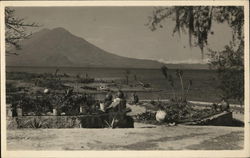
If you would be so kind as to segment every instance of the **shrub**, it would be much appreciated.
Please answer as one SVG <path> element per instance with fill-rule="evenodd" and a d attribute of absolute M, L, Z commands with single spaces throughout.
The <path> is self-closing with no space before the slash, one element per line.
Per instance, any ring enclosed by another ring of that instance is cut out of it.
<path fill-rule="evenodd" d="M 189 93 L 190 87 L 191 87 L 193 83 L 191 79 L 190 81 L 189 79 L 188 84 L 186 87 L 187 87 L 186 89 L 184 84 L 183 77 L 183 70 L 178 69 L 176 70 L 176 74 L 175 74 L 179 79 L 181 87 L 182 88 L 178 88 L 176 83 L 171 73 L 170 75 L 168 69 L 166 66 L 162 66 L 161 69 L 163 75 L 170 85 L 171 89 L 172 87 L 173 98 L 172 96 L 171 100 L 179 100 L 186 101 L 188 93 Z M 181 89 L 181 92 L 179 92 L 179 89 Z"/>
<path fill-rule="evenodd" d="M 44 87 L 55 90 L 63 90 L 67 88 L 71 88 L 69 86 L 65 86 L 60 79 L 50 78 L 46 79 L 36 79 L 35 81 L 35 85 L 40 87 Z"/>
<path fill-rule="evenodd" d="M 6 86 L 6 91 L 7 93 L 18 92 L 19 90 L 21 90 L 12 83 L 8 83 L 7 81 Z"/>
<path fill-rule="evenodd" d="M 181 120 L 185 119 L 190 112 L 191 110 L 191 108 L 187 103 L 183 102 L 178 102 L 174 101 L 167 104 L 163 105 L 163 107 L 167 114 L 166 120 L 164 121 L 169 122 L 179 122 Z"/>
<path fill-rule="evenodd" d="M 143 113 L 136 115 L 136 119 L 142 121 L 146 121 L 155 120 L 155 117 L 156 113 L 155 112 L 147 111 L 144 113 Z"/>
<path fill-rule="evenodd" d="M 244 42 L 242 39 L 239 44 L 240 45 L 236 45 L 233 41 L 229 45 L 225 46 L 224 50 L 220 51 L 214 51 L 210 50 L 210 66 L 211 68 L 216 70 L 218 75 L 218 78 L 221 84 L 217 87 L 221 90 L 222 94 L 221 98 L 222 97 L 226 99 L 235 99 L 242 104 L 243 104 L 244 98 Z"/>
<path fill-rule="evenodd" d="M 41 128 L 43 123 L 42 123 L 41 119 L 35 118 L 30 122 L 30 127 L 33 128 Z"/>

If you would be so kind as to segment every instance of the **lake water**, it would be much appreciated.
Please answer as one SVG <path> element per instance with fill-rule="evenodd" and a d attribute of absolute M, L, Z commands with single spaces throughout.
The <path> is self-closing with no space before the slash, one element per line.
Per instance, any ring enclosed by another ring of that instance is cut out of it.
<path fill-rule="evenodd" d="M 158 98 L 163 99 L 167 99 L 172 96 L 172 90 L 169 84 L 166 80 L 162 74 L 160 69 L 140 69 L 104 68 L 77 68 L 63 67 L 59 69 L 59 73 L 66 73 L 72 75 L 78 75 L 76 74 L 83 75 L 88 74 L 88 76 L 96 78 L 125 78 L 125 74 L 128 69 L 130 73 L 129 81 L 134 79 L 136 75 L 137 80 L 141 81 L 145 83 L 150 83 L 153 88 L 158 89 L 163 91 L 159 92 L 151 92 L 147 95 L 143 94 L 138 94 L 143 96 L 144 99 L 156 99 Z M 193 84 L 190 89 L 189 96 L 188 94 L 188 99 L 192 100 L 205 101 L 219 101 L 219 92 L 217 88 L 218 82 L 216 79 L 216 72 L 209 70 L 183 70 L 184 72 L 183 78 L 185 87 L 187 88 L 189 80 L 192 80 Z M 55 67 L 7 67 L 6 70 L 8 72 L 20 72 L 41 73 L 54 73 L 56 69 Z M 180 90 L 180 83 L 179 78 L 177 78 L 175 74 L 175 70 L 170 70 L 169 72 L 174 78 L 177 90 Z"/>

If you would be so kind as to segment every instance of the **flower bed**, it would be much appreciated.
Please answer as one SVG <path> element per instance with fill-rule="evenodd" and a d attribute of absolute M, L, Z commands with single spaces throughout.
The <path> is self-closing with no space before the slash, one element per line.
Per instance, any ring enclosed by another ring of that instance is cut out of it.
<path fill-rule="evenodd" d="M 149 104 L 150 104 L 149 108 L 145 105 L 146 106 L 148 110 L 135 116 L 135 121 L 144 123 L 159 124 L 156 120 L 156 111 L 160 109 L 166 113 L 166 116 L 164 120 L 161 124 L 168 123 L 166 124 L 175 122 L 176 123 L 195 122 L 218 114 L 222 112 L 224 112 L 223 111 L 216 109 L 211 105 L 206 105 L 202 106 L 202 107 L 197 105 L 185 102 L 173 102 L 169 101 L 171 102 L 155 102 L 154 104 L 148 103 Z"/>

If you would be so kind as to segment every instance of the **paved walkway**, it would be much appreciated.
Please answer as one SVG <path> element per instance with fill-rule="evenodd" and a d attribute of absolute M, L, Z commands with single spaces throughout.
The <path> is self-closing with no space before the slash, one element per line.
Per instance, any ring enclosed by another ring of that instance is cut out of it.
<path fill-rule="evenodd" d="M 243 148 L 244 136 L 244 128 L 240 127 L 203 126 L 183 126 L 181 125 L 172 127 L 162 126 L 158 126 L 136 123 L 134 129 L 27 129 L 9 130 L 7 136 L 7 146 L 8 150 L 234 150 Z"/>

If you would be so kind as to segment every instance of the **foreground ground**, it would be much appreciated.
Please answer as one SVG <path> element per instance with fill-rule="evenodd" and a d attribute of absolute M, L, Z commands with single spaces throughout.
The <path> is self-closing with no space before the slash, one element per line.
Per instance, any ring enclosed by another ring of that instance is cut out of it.
<path fill-rule="evenodd" d="M 136 123 L 134 129 L 28 129 L 8 130 L 7 139 L 7 146 L 8 150 L 232 150 L 243 149 L 244 135 L 244 128 L 240 127 L 229 127 L 207 126 L 182 126 L 182 125 L 170 127 L 166 126 L 158 126 Z"/>
<path fill-rule="evenodd" d="M 8 130 L 7 137 L 7 146 L 8 150 L 235 150 L 243 148 L 243 142 L 244 128 L 240 127 L 225 127 L 203 126 L 176 126 L 172 127 L 162 126 L 156 126 L 136 123 L 134 129 L 26 129 Z M 112 84 L 116 90 L 118 86 L 127 93 L 132 89 L 136 91 L 140 99 L 152 100 L 153 99 L 168 98 L 172 96 L 170 87 L 166 87 L 166 80 L 159 70 L 150 70 L 148 73 L 141 69 L 141 75 L 136 72 L 132 72 L 141 80 L 146 83 L 150 83 L 154 89 L 165 87 L 167 88 L 157 92 L 152 92 L 141 86 L 136 83 L 129 85 L 122 83 L 125 74 L 122 72 L 119 79 L 112 79 L 111 83 L 109 75 L 107 80 L 103 78 L 107 71 L 99 71 L 103 74 L 99 75 L 102 81 L 86 84 L 77 80 L 83 80 L 73 76 L 59 78 L 63 85 L 73 87 L 75 92 L 84 92 L 93 91 L 97 100 L 100 92 L 102 97 L 107 93 L 99 90 L 87 90 L 80 87 L 89 86 L 96 88 L 101 84 Z M 44 88 L 51 86 L 49 89 L 58 88 L 57 83 L 57 77 L 47 77 L 48 74 L 44 74 L 45 78 L 37 77 L 31 74 L 14 74 L 7 75 L 7 95 L 15 94 L 20 92 L 20 88 L 28 96 L 37 92 L 43 92 Z M 185 80 L 193 80 L 195 84 L 190 90 L 189 99 L 194 100 L 219 102 L 217 96 L 216 92 L 214 80 L 210 80 L 211 74 L 207 72 L 197 71 L 191 71 L 186 73 Z M 135 106 L 132 110 L 132 116 L 146 111 L 146 107 Z M 243 115 L 235 112 L 233 117 L 239 120 L 243 121 Z M 116 70 L 110 74 L 118 75 Z M 97 74 L 92 74 L 93 77 L 98 76 Z M 65 89 L 60 90 L 64 91 Z"/>

